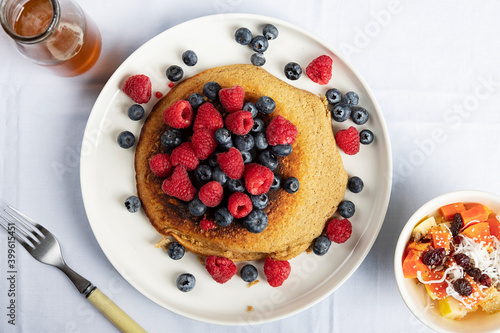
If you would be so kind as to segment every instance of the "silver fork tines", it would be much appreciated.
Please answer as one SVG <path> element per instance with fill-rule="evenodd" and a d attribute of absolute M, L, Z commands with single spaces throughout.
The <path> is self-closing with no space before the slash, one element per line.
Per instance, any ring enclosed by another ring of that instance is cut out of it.
<path fill-rule="evenodd" d="M 26 248 L 28 246 L 33 249 L 35 248 L 35 244 L 39 244 L 40 241 L 34 234 L 35 231 L 40 237 L 45 238 L 42 232 L 37 228 L 41 227 L 33 220 L 11 206 L 7 206 L 11 211 L 4 209 L 5 214 L 6 213 L 17 222 L 17 224 L 11 221 L 2 215 L 0 216 L 6 223 L 7 221 L 7 226 L 1 223 L 0 223 L 4 229 L 20 243 Z M 25 222 L 15 215 L 16 214 L 21 217 L 27 222 Z M 12 225 L 13 230 L 9 229 Z"/>
<path fill-rule="evenodd" d="M 43 263 L 59 268 L 73 283 L 78 290 L 83 295 L 119 329 L 123 332 L 143 333 L 147 332 L 141 327 L 115 304 L 109 298 L 90 282 L 68 267 L 64 261 L 59 243 L 55 236 L 43 226 L 11 206 L 7 206 L 8 208 L 4 209 L 4 213 L 0 213 L 0 225 L 13 237 L 37 260 Z M 1 220 L 5 221 L 7 224 L 2 223 Z"/>
<path fill-rule="evenodd" d="M 11 206 L 7 206 L 8 208 L 3 210 L 8 216 L 7 218 L 3 213 L 0 217 L 8 224 L 6 225 L 0 222 L 1 226 L 11 235 L 37 260 L 43 263 L 57 267 L 67 275 L 80 292 L 85 295 L 92 291 L 93 285 L 87 280 L 75 272 L 67 266 L 63 259 L 59 243 L 55 236 L 48 230 L 23 213 Z"/>

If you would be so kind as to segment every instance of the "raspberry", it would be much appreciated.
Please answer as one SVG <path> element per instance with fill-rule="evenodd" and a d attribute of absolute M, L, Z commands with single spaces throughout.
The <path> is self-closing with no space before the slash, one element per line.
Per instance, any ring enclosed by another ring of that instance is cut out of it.
<path fill-rule="evenodd" d="M 217 154 L 217 161 L 221 169 L 229 178 L 234 179 L 240 179 L 243 175 L 245 168 L 243 160 L 241 153 L 238 149 L 232 147 L 226 152 Z"/>
<path fill-rule="evenodd" d="M 236 218 L 242 218 L 248 215 L 252 210 L 252 203 L 250 198 L 245 194 L 241 192 L 235 192 L 231 194 L 228 200 L 228 209 L 231 214 Z"/>
<path fill-rule="evenodd" d="M 242 110 L 244 102 L 245 93 L 242 87 L 238 85 L 233 86 L 235 87 L 221 89 L 219 92 L 219 99 L 222 105 L 226 110 L 227 112 L 231 113 L 237 111 Z"/>
<path fill-rule="evenodd" d="M 216 225 L 215 224 L 213 221 L 206 219 L 206 217 L 204 217 L 200 222 L 200 227 L 201 229 L 206 231 L 214 229 Z"/>
<path fill-rule="evenodd" d="M 326 234 L 330 240 L 339 243 L 343 243 L 348 240 L 351 236 L 352 232 L 352 225 L 348 219 L 341 219 L 343 220 L 336 219 L 332 219 L 328 224 L 326 228 Z"/>
<path fill-rule="evenodd" d="M 185 128 L 189 127 L 191 125 L 193 118 L 193 112 L 191 104 L 185 100 L 178 100 L 163 112 L 163 118 L 165 123 L 170 126 L 178 129 Z"/>
<path fill-rule="evenodd" d="M 210 207 L 215 207 L 221 203 L 223 196 L 223 190 L 222 186 L 219 182 L 215 181 L 211 181 L 201 187 L 198 194 L 200 199 L 205 206 Z"/>
<path fill-rule="evenodd" d="M 265 259 L 264 268 L 264 272 L 267 278 L 269 284 L 273 287 L 277 287 L 281 286 L 288 277 L 291 271 L 291 267 L 289 261 L 283 261 L 275 260 L 269 257 Z"/>
<path fill-rule="evenodd" d="M 214 138 L 213 133 L 208 129 L 201 129 L 194 132 L 191 140 L 193 148 L 197 158 L 201 160 L 205 160 L 216 150 L 217 144 Z"/>
<path fill-rule="evenodd" d="M 247 190 L 250 194 L 257 195 L 263 194 L 268 192 L 273 181 L 274 175 L 272 171 L 268 168 L 262 165 L 255 163 L 250 163 L 245 165 L 245 170 L 243 176 L 245 180 L 245 186 Z"/>
<path fill-rule="evenodd" d="M 151 82 L 149 77 L 145 75 L 139 74 L 140 75 L 135 75 L 128 78 L 122 87 L 122 91 L 128 96 L 135 102 L 139 104 L 146 103 L 150 100 L 151 96 Z"/>
<path fill-rule="evenodd" d="M 226 128 L 233 133 L 239 135 L 244 135 L 249 133 L 252 128 L 254 124 L 254 120 L 253 120 L 251 112 L 242 110 L 241 111 L 237 111 L 230 114 L 226 117 L 225 122 Z"/>
<path fill-rule="evenodd" d="M 360 143 L 359 134 L 356 128 L 352 126 L 347 129 L 340 130 L 336 133 L 335 137 L 338 147 L 343 150 L 345 154 L 350 155 L 354 155 L 359 152 L 360 147 Z"/>
<path fill-rule="evenodd" d="M 332 68 L 333 62 L 332 58 L 326 55 L 322 55 L 312 61 L 306 68 L 306 74 L 312 81 L 317 83 L 321 85 L 325 85 L 329 82 L 332 77 Z"/>
<path fill-rule="evenodd" d="M 274 146 L 276 145 L 293 144 L 295 141 L 298 131 L 295 125 L 280 115 L 271 120 L 267 128 L 266 133 L 266 137 L 269 145 Z"/>
<path fill-rule="evenodd" d="M 181 165 L 185 167 L 189 171 L 195 170 L 199 163 L 198 157 L 197 158 L 191 142 L 185 142 L 173 150 L 170 157 L 170 161 L 173 166 Z"/>
<path fill-rule="evenodd" d="M 225 283 L 231 279 L 235 275 L 237 270 L 236 266 L 230 259 L 222 257 L 212 255 L 207 257 L 205 263 L 205 267 L 209 273 L 215 281 L 221 284 Z"/>
<path fill-rule="evenodd" d="M 165 179 L 162 184 L 162 190 L 168 195 L 179 199 L 185 201 L 191 201 L 194 197 L 196 193 L 196 188 L 192 184 L 190 180 L 187 172 L 184 167 L 179 165 L 180 166 L 176 166 L 171 176 Z"/>
<path fill-rule="evenodd" d="M 212 134 L 218 129 L 224 127 L 224 122 L 222 117 L 219 111 L 211 103 L 207 102 L 201 105 L 197 110 L 197 114 L 196 115 L 193 126 L 193 131 L 195 132 L 201 129 L 209 129 Z"/>
<path fill-rule="evenodd" d="M 170 156 L 167 154 L 161 154 L 161 153 L 151 157 L 149 164 L 151 171 L 157 176 L 163 178 L 169 176 L 173 168 L 173 167 L 170 161 Z"/>

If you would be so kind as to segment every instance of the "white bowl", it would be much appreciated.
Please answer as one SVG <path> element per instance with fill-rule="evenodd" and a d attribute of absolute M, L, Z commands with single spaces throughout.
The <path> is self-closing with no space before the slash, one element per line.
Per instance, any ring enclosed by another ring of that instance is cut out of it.
<path fill-rule="evenodd" d="M 417 210 L 410 218 L 404 227 L 401 233 L 396 246 L 394 262 L 395 276 L 399 291 L 404 301 L 413 314 L 421 321 L 430 328 L 439 332 L 500 332 L 500 312 L 492 315 L 488 315 L 481 310 L 467 314 L 462 320 L 453 320 L 442 317 L 439 313 L 437 307 L 428 307 L 430 300 L 424 286 L 419 283 L 416 279 L 408 279 L 404 277 L 402 269 L 403 254 L 413 228 L 424 216 L 436 214 L 438 208 L 444 205 L 456 202 L 477 202 L 485 205 L 495 212 L 500 213 L 500 196 L 484 192 L 467 190 L 447 193 L 430 200 Z"/>

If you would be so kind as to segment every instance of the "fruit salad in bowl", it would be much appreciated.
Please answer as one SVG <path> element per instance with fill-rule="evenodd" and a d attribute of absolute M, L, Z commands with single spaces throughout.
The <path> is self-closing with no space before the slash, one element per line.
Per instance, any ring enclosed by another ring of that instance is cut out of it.
<path fill-rule="evenodd" d="M 419 209 L 408 221 L 401 234 L 396 247 L 395 260 L 395 272 L 397 284 L 403 298 L 409 308 L 424 324 L 438 331 L 459 332 L 479 331 L 483 332 L 496 331 L 500 325 L 500 197 L 489 193 L 474 191 L 460 191 L 446 194 L 431 200 Z"/>

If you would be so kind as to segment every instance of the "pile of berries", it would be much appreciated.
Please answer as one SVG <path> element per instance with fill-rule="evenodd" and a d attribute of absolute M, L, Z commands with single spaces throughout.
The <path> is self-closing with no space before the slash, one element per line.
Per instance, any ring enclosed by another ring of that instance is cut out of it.
<path fill-rule="evenodd" d="M 235 34 L 235 38 L 236 42 L 242 45 L 249 45 L 255 53 L 253 53 L 250 59 L 252 64 L 256 66 L 263 66 L 266 61 L 264 53 L 268 49 L 269 45 L 269 40 L 273 40 L 277 38 L 279 33 L 278 29 L 274 25 L 270 24 L 266 24 L 263 29 L 261 35 L 253 36 L 251 31 L 247 27 L 242 27 L 236 30 Z"/>
<path fill-rule="evenodd" d="M 365 125 L 369 119 L 369 112 L 364 108 L 358 105 L 359 101 L 359 97 L 355 92 L 350 91 L 342 95 L 338 89 L 333 88 L 328 90 L 325 94 L 326 99 L 330 107 L 332 119 L 337 122 L 344 122 L 349 119 L 357 125 Z M 338 131 L 335 136 L 338 146 L 348 155 L 354 155 L 358 153 L 360 148 L 360 144 L 367 145 L 372 143 L 374 139 L 373 132 L 368 129 L 363 129 L 360 133 L 355 127 L 351 126 L 349 128 Z"/>
<path fill-rule="evenodd" d="M 167 195 L 186 202 L 189 212 L 194 216 L 210 216 L 218 227 L 226 227 L 238 220 L 251 233 L 260 233 L 267 227 L 268 217 L 264 210 L 269 200 L 267 193 L 271 190 L 282 188 L 289 193 L 295 193 L 299 188 L 299 181 L 292 176 L 282 182 L 279 175 L 274 173 L 279 163 L 279 157 L 290 155 L 298 132 L 296 126 L 279 114 L 267 123 L 257 115 L 269 115 L 275 111 L 276 103 L 271 97 L 261 96 L 255 103 L 245 101 L 245 93 L 242 87 L 237 85 L 231 88 L 221 88 L 217 82 L 207 82 L 203 89 L 203 95 L 195 92 L 186 100 L 177 101 L 164 111 L 163 118 L 168 128 L 162 135 L 160 139 L 165 152 L 154 155 L 150 160 L 150 169 L 156 176 L 163 178 L 162 189 Z M 203 230 L 211 230 L 214 226 L 204 221 Z"/>
<path fill-rule="evenodd" d="M 321 256 L 327 253 L 332 242 L 339 243 L 344 243 L 351 237 L 352 231 L 352 224 L 348 219 L 354 215 L 355 211 L 355 206 L 353 202 L 345 199 L 339 203 L 338 212 L 343 219 L 335 218 L 331 219 L 327 224 L 323 234 L 316 238 L 312 245 L 312 249 L 315 254 Z M 363 190 L 364 184 L 360 177 L 354 176 L 348 179 L 347 188 L 353 193 L 358 193 Z"/>

